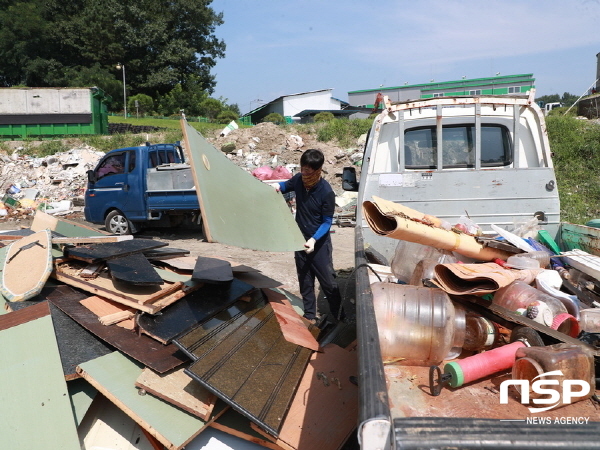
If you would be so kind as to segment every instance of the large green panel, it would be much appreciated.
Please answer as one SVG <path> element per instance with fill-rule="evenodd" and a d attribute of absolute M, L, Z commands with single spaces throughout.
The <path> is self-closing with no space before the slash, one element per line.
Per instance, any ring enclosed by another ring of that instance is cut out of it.
<path fill-rule="evenodd" d="M 164 439 L 159 439 L 164 445 L 168 445 L 173 448 L 180 448 L 199 433 L 205 425 L 204 421 L 162 400 L 151 395 L 139 395 L 134 383 L 142 372 L 144 366 L 137 363 L 117 351 L 112 353 L 82 364 L 79 367 L 85 372 L 84 377 L 89 381 L 101 392 L 114 403 L 118 405 L 134 420 L 152 434 L 159 433 Z"/>
<path fill-rule="evenodd" d="M 44 450 L 49 449 L 80 450 L 75 421 L 73 414 L 50 315 L 17 325 L 0 331 L 0 378 L 2 382 L 0 389 L 0 447 L 4 449 L 13 449 Z M 26 313 L 31 307 L 4 315 L 3 319 Z"/>
<path fill-rule="evenodd" d="M 301 250 L 305 241 L 282 195 L 269 186 L 234 164 L 221 152 L 214 147 L 196 130 L 182 119 L 186 146 L 193 168 L 200 205 L 209 241 L 262 251 L 292 251 Z"/>

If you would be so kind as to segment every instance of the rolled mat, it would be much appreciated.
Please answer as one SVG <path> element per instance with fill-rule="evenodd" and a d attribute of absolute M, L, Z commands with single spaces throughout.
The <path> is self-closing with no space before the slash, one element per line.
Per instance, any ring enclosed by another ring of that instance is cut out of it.
<path fill-rule="evenodd" d="M 471 264 L 463 264 L 453 263 L 436 265 L 434 269 L 435 277 L 432 281 L 449 294 L 460 295 L 470 294 L 477 295 L 483 295 L 494 292 L 503 287 L 508 285 L 514 281 L 519 280 L 531 284 L 535 279 L 536 275 L 540 273 L 543 269 L 506 269 L 497 264 L 488 262 L 489 263 Z"/>
<path fill-rule="evenodd" d="M 392 238 L 430 246 L 444 250 L 453 251 L 473 259 L 483 261 L 491 261 L 497 258 L 506 260 L 512 253 L 480 244 L 473 236 L 436 227 L 428 223 L 424 214 L 397 203 L 373 196 L 373 201 L 363 201 L 363 214 L 370 227 L 376 234 Z"/>

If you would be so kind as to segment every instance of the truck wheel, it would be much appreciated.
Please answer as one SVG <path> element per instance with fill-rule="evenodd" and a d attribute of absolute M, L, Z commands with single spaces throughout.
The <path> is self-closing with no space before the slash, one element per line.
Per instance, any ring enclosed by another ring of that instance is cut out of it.
<path fill-rule="evenodd" d="M 131 234 L 131 225 L 128 219 L 118 210 L 112 210 L 107 216 L 105 220 L 105 226 L 108 231 L 113 234 L 120 235 L 124 235 Z"/>

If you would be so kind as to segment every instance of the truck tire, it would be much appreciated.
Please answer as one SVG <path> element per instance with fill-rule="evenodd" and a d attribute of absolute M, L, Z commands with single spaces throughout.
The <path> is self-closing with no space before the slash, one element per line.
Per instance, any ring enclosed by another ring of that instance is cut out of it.
<path fill-rule="evenodd" d="M 105 226 L 107 231 L 113 234 L 120 235 L 127 235 L 132 233 L 132 229 L 131 224 L 122 212 L 118 210 L 112 210 L 106 217 L 105 222 Z"/>

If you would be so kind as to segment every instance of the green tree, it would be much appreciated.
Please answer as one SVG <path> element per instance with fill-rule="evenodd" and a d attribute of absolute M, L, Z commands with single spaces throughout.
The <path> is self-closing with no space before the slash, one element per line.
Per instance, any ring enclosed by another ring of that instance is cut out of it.
<path fill-rule="evenodd" d="M 224 108 L 224 106 L 221 101 L 213 98 L 207 98 L 199 105 L 200 111 L 200 115 L 208 118 L 214 120 Z"/>
<path fill-rule="evenodd" d="M 281 124 L 285 123 L 285 119 L 281 114 L 277 113 L 270 113 L 262 119 L 262 122 L 271 122 L 277 124 Z"/>
<path fill-rule="evenodd" d="M 316 114 L 314 118 L 314 122 L 328 122 L 334 119 L 336 117 L 330 112 L 321 112 Z"/>
<path fill-rule="evenodd" d="M 154 104 L 153 100 L 150 96 L 143 94 L 139 94 L 132 96 L 127 99 L 128 107 L 129 112 L 139 114 L 143 116 L 147 114 L 152 112 L 154 108 Z M 136 101 L 138 106 L 136 108 Z"/>
<path fill-rule="evenodd" d="M 238 119 L 239 117 L 236 113 L 230 110 L 227 110 L 220 112 L 216 118 L 216 119 L 218 123 L 227 124 Z"/>
<path fill-rule="evenodd" d="M 119 0 L 28 0 L 21 2 L 0 0 L 0 71 L 0 85 L 53 86 L 66 78 L 65 74 L 80 71 L 85 68 L 94 68 L 99 77 L 95 84 L 117 98 L 108 86 L 104 86 L 106 72 L 115 80 L 122 80 L 122 70 L 115 67 L 119 62 L 125 65 L 127 90 L 130 95 L 141 93 L 157 98 L 169 94 L 179 83 L 187 93 L 188 83 L 199 86 L 209 94 L 214 90 L 215 78 L 209 73 L 216 63 L 216 59 L 224 56 L 225 44 L 214 36 L 215 28 L 223 23 L 222 15 L 209 7 L 211 0 L 138 0 L 126 2 Z"/>

